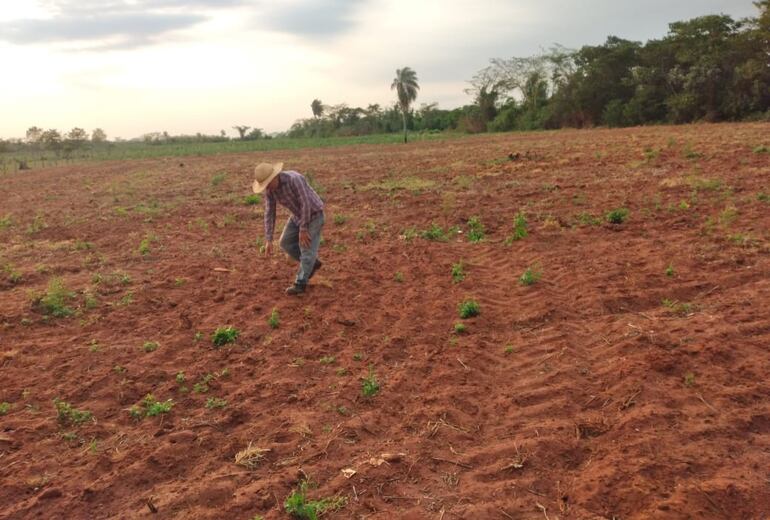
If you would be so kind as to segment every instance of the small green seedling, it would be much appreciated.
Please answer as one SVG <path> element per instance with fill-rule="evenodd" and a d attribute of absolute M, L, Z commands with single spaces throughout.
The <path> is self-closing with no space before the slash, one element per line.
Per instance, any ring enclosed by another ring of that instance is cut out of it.
<path fill-rule="evenodd" d="M 161 402 L 156 399 L 153 394 L 149 393 L 143 399 L 139 406 L 134 405 L 129 410 L 129 414 L 135 419 L 141 419 L 144 417 L 152 417 L 164 414 L 169 413 L 175 403 L 170 399 L 164 402 Z"/>
<path fill-rule="evenodd" d="M 6 415 L 9 411 L 12 405 L 8 402 L 1 402 L 0 405 L 0 416 Z"/>
<path fill-rule="evenodd" d="M 212 341 L 214 345 L 218 347 L 231 343 L 235 342 L 238 337 L 240 333 L 238 330 L 230 326 L 225 327 L 220 327 L 216 329 L 212 335 Z"/>
<path fill-rule="evenodd" d="M 277 308 L 274 308 L 272 311 L 270 316 L 268 320 L 268 324 L 272 329 L 276 329 L 279 327 L 280 323 L 280 317 Z"/>
<path fill-rule="evenodd" d="M 363 358 L 363 354 L 361 353 L 355 353 L 352 358 L 353 358 L 354 361 L 361 361 Z"/>
<path fill-rule="evenodd" d="M 333 219 L 334 224 L 337 225 L 342 225 L 347 222 L 348 218 L 346 215 L 340 214 L 336 214 Z"/>
<path fill-rule="evenodd" d="M 522 285 L 529 286 L 534 284 L 540 280 L 542 276 L 542 274 L 538 268 L 534 266 L 529 266 L 521 276 L 519 280 Z"/>
<path fill-rule="evenodd" d="M 65 426 L 67 424 L 77 426 L 88 421 L 92 420 L 93 417 L 91 412 L 77 409 L 70 404 L 57 398 L 54 398 L 53 402 L 57 412 L 58 421 Z"/>
<path fill-rule="evenodd" d="M 395 273 L 394 277 L 395 281 L 399 283 L 403 283 L 404 280 L 403 273 L 399 271 Z"/>
<path fill-rule="evenodd" d="M 327 365 L 332 364 L 337 360 L 334 356 L 324 356 L 319 359 L 319 363 Z"/>
<path fill-rule="evenodd" d="M 689 372 L 685 374 L 684 379 L 684 385 L 688 387 L 691 387 L 695 385 L 696 381 L 695 375 L 693 373 Z"/>
<path fill-rule="evenodd" d="M 507 354 L 512 354 L 514 351 L 514 347 L 511 345 L 506 345 L 504 349 L 504 353 Z"/>
<path fill-rule="evenodd" d="M 480 306 L 476 301 L 472 300 L 466 300 L 458 305 L 458 312 L 461 319 L 464 319 L 476 316 L 480 314 Z"/>
<path fill-rule="evenodd" d="M 214 397 L 210 397 L 206 400 L 205 407 L 209 409 L 217 409 L 226 407 L 227 401 L 223 399 Z"/>
<path fill-rule="evenodd" d="M 476 216 L 472 216 L 468 221 L 468 238 L 469 242 L 476 243 L 481 242 L 484 238 L 485 231 L 483 225 L 480 220 L 480 217 Z"/>
<path fill-rule="evenodd" d="M 607 213 L 606 218 L 607 222 L 614 224 L 622 224 L 628 218 L 629 214 L 629 210 L 625 208 L 617 208 L 612 210 Z"/>
<path fill-rule="evenodd" d="M 294 490 L 284 502 L 284 506 L 286 513 L 299 520 L 316 520 L 322 515 L 327 512 L 339 510 L 348 502 L 346 497 L 339 497 L 327 498 L 319 500 L 309 500 L 306 495 L 309 484 L 308 480 L 303 480 L 300 484 L 298 488 Z"/>
<path fill-rule="evenodd" d="M 458 322 L 454 324 L 454 332 L 457 334 L 462 334 L 466 332 L 467 328 L 465 324 L 461 322 Z"/>
<path fill-rule="evenodd" d="M 370 364 L 369 371 L 367 377 L 363 379 L 362 384 L 362 395 L 367 398 L 375 396 L 380 390 L 380 384 L 376 377 L 376 375 L 373 370 L 372 366 Z"/>
<path fill-rule="evenodd" d="M 74 314 L 74 310 L 67 306 L 67 301 L 75 297 L 75 293 L 68 290 L 64 285 L 61 278 L 53 278 L 49 283 L 45 294 L 39 298 L 39 305 L 46 314 L 56 317 L 67 317 Z"/>
<path fill-rule="evenodd" d="M 464 270 L 464 264 L 461 260 L 460 262 L 453 264 L 451 272 L 453 283 L 459 283 L 464 280 L 466 274 Z"/>
<path fill-rule="evenodd" d="M 148 353 L 153 352 L 160 346 L 157 342 L 149 341 L 144 343 L 142 349 L 143 347 L 144 352 Z"/>
<path fill-rule="evenodd" d="M 513 234 L 505 240 L 506 245 L 511 245 L 515 241 L 517 241 L 527 237 L 528 235 L 527 222 L 526 215 L 520 211 L 514 216 L 513 227 Z"/>
<path fill-rule="evenodd" d="M 665 275 L 668 277 L 674 277 L 676 273 L 674 267 L 670 264 L 666 267 L 665 271 Z"/>
<path fill-rule="evenodd" d="M 248 194 L 244 199 L 244 204 L 247 205 L 257 205 L 261 203 L 261 196 L 258 194 Z"/>

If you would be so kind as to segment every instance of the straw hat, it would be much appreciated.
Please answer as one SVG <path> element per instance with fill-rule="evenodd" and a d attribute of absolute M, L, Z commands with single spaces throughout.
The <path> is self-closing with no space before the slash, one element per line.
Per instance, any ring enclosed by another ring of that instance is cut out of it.
<path fill-rule="evenodd" d="M 254 193 L 262 193 L 272 180 L 282 171 L 283 163 L 261 163 L 256 166 L 254 172 L 254 181 L 252 187 Z"/>

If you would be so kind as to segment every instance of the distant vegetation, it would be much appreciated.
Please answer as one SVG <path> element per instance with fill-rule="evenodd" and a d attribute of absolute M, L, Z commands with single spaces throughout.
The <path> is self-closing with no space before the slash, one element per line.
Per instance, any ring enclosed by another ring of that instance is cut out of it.
<path fill-rule="evenodd" d="M 125 159 L 328 146 L 365 143 L 392 143 L 401 140 L 397 132 L 414 132 L 419 140 L 447 130 L 462 133 L 602 126 L 616 127 L 637 125 L 705 121 L 770 120 L 770 68 L 768 64 L 768 42 L 770 38 L 770 0 L 757 1 L 758 17 L 736 20 L 726 15 L 710 15 L 670 24 L 667 36 L 643 44 L 610 35 L 604 44 L 572 50 L 557 45 L 541 55 L 495 59 L 474 75 L 466 92 L 472 96 L 472 104 L 449 110 L 439 109 L 435 102 L 412 108 L 419 88 L 415 71 L 408 67 L 397 70 L 391 88 L 397 95 L 391 107 L 371 104 L 364 108 L 339 104 L 330 106 L 315 98 L 310 105 L 313 117 L 296 121 L 288 131 L 267 136 L 258 126 L 234 125 L 238 137 L 231 140 L 223 129 L 218 135 L 170 135 L 166 132 L 152 132 L 130 141 L 108 141 L 106 131 L 98 128 L 89 133 L 77 127 L 64 134 L 55 129 L 29 128 L 24 139 L 0 141 L 0 170 L 5 172 L 76 160 L 99 159 Z"/>

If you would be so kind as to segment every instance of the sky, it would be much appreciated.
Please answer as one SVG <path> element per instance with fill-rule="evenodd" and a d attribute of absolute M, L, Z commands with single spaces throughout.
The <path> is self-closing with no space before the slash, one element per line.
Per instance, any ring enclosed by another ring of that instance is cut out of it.
<path fill-rule="evenodd" d="M 88 131 L 101 127 L 109 138 L 130 139 L 151 132 L 220 134 L 238 135 L 233 126 L 244 125 L 272 132 L 287 130 L 295 120 L 313 116 L 309 105 L 315 97 L 328 105 L 366 106 L 374 102 L 387 107 L 396 99 L 390 88 L 396 69 L 408 66 L 416 71 L 420 87 L 416 105 L 435 102 L 447 110 L 473 101 L 464 91 L 475 72 L 487 66 L 490 58 L 529 57 L 556 43 L 572 48 L 603 43 L 609 34 L 641 42 L 666 35 L 669 23 L 708 14 L 727 14 L 737 19 L 758 14 L 750 0 L 153 0 L 0 0 L 0 138 L 21 138 L 31 125 L 66 132 L 77 126 Z"/>

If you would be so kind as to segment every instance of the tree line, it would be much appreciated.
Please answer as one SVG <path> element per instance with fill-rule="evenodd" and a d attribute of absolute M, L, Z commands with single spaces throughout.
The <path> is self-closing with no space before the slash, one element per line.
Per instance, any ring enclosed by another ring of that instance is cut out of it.
<path fill-rule="evenodd" d="M 709 15 L 670 24 L 668 34 L 662 38 L 642 43 L 609 36 L 604 44 L 573 50 L 557 45 L 536 56 L 491 59 L 489 64 L 474 75 L 466 92 L 472 96 L 474 103 L 451 110 L 441 110 L 434 104 L 423 104 L 413 111 L 399 93 L 397 101 L 390 107 L 351 108 L 344 104 L 327 106 L 317 99 L 311 103 L 313 118 L 296 121 L 287 134 L 292 137 L 351 135 L 398 131 L 399 123 L 414 131 L 458 130 L 468 132 L 550 129 L 566 127 L 618 126 L 705 121 L 770 120 L 770 0 L 762 0 L 754 3 L 759 11 L 758 17 L 736 20 L 727 15 Z"/>
<path fill-rule="evenodd" d="M 312 117 L 296 121 L 287 132 L 268 135 L 259 128 L 242 125 L 233 126 L 241 141 L 277 137 L 315 137 L 352 136 L 403 131 L 406 142 L 407 131 L 436 132 L 451 130 L 472 133 L 491 131 L 551 129 L 566 127 L 619 126 L 705 121 L 770 120 L 770 0 L 761 0 L 754 3 L 759 12 L 758 17 L 736 20 L 727 15 L 710 15 L 669 24 L 669 31 L 663 38 L 642 43 L 609 35 L 604 44 L 573 50 L 557 45 L 535 56 L 491 59 L 489 65 L 478 71 L 468 82 L 472 103 L 450 110 L 439 109 L 436 102 L 413 108 L 419 86 L 416 72 L 408 67 L 398 69 L 390 88 L 396 92 L 396 99 L 390 107 L 371 103 L 365 108 L 345 104 L 327 105 L 315 98 L 310 105 Z M 63 135 L 56 130 L 30 127 L 24 142 L 0 141 L 0 152 L 23 147 L 50 150 L 65 156 L 90 144 L 100 145 L 108 140 L 104 131 L 96 128 L 90 135 L 79 127 Z M 151 132 L 137 139 L 148 144 L 214 142 L 230 140 L 223 129 L 219 135 L 198 134 L 173 136 L 165 132 Z"/>

